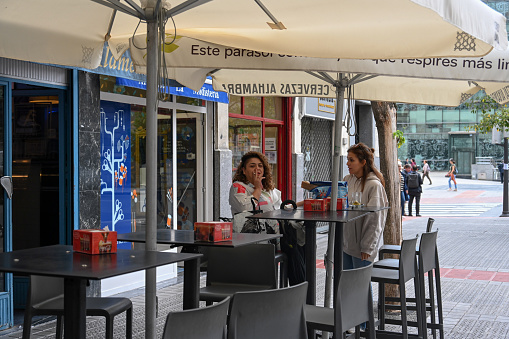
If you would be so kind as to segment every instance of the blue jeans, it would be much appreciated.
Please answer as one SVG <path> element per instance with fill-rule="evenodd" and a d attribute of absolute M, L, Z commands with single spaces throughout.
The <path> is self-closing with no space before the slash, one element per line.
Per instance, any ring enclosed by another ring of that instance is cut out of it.
<path fill-rule="evenodd" d="M 405 213 L 404 214 L 405 200 L 406 202 L 405 192 L 403 191 L 402 190 L 400 194 L 401 198 L 401 205 L 402 217 Z"/>
<path fill-rule="evenodd" d="M 344 252 L 343 253 L 343 269 L 345 270 L 364 267 L 370 265 L 371 261 L 359 259 L 361 258 L 354 257 Z M 366 323 L 362 323 L 360 326 L 361 330 L 365 331 L 366 329 Z M 370 285 L 370 290 L 372 294 L 372 291 L 371 287 Z"/>
<path fill-rule="evenodd" d="M 368 266 L 372 263 L 371 262 L 367 260 L 363 260 L 359 258 L 355 257 L 352 256 L 344 252 L 343 253 L 343 269 L 345 270 L 364 267 Z"/>
<path fill-rule="evenodd" d="M 455 179 L 455 175 L 454 174 L 450 176 L 449 179 L 448 183 L 449 187 L 450 190 L 451 188 L 451 179 L 454 183 L 455 187 L 456 190 L 457 188 L 457 184 Z"/>

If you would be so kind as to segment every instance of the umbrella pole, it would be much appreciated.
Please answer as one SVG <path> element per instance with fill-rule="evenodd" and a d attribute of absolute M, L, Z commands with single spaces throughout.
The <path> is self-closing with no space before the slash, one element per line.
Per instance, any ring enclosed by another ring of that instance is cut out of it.
<path fill-rule="evenodd" d="M 158 103 L 157 98 L 158 45 L 157 16 L 153 10 L 155 7 L 155 1 L 151 0 L 146 10 L 148 20 L 147 27 L 147 84 L 146 101 L 147 105 L 146 110 L 146 165 L 147 169 L 146 174 L 146 244 L 145 251 L 157 251 L 156 237 L 157 197 L 156 193 L 157 189 L 157 107 Z M 156 329 L 156 268 L 146 269 L 145 290 L 145 338 L 150 339 L 155 339 Z M 151 9 L 153 13 L 150 16 Z"/>
<path fill-rule="evenodd" d="M 343 114 L 344 98 L 346 86 L 346 80 L 340 72 L 338 81 L 335 82 L 336 94 L 335 117 L 334 137 L 333 148 L 333 162 L 331 178 L 331 198 L 330 211 L 337 211 L 338 183 L 341 176 L 342 178 L 342 168 L 340 162 L 342 142 L 342 130 Z M 334 253 L 335 225 L 334 223 L 330 223 L 329 227 L 327 252 L 325 256 L 326 277 L 324 307 L 331 307 L 331 295 L 336 294 L 331 292 L 333 286 L 332 282 L 333 276 L 333 263 Z M 337 263 L 341 269 L 342 267 L 342 263 Z M 328 336 L 323 337 L 328 338 Z"/>

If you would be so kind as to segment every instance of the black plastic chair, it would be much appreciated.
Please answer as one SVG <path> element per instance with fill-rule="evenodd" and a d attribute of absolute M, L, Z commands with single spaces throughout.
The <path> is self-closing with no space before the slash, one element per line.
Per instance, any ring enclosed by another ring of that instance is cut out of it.
<path fill-rule="evenodd" d="M 386 245 L 381 246 L 379 250 L 379 258 L 380 260 L 384 259 L 384 254 L 399 254 L 401 247 L 400 245 L 390 245 L 386 244 Z M 428 218 L 428 220 L 426 228 L 426 233 L 427 233 L 431 232 L 433 224 L 435 220 L 432 218 Z M 377 267 L 377 264 L 375 263 L 374 267 Z M 396 266 L 397 268 L 397 263 Z"/>
<path fill-rule="evenodd" d="M 378 317 L 379 319 L 379 332 L 376 334 L 382 336 L 395 334 L 384 330 L 386 321 L 385 316 L 386 305 L 385 288 L 385 284 L 395 284 L 399 286 L 400 296 L 397 300 L 402 304 L 401 311 L 401 321 L 402 331 L 401 335 L 403 339 L 408 339 L 407 301 L 405 283 L 413 278 L 416 298 L 417 324 L 418 330 L 418 334 L 422 339 L 423 333 L 423 300 L 419 283 L 416 255 L 416 249 L 417 238 L 403 240 L 400 253 L 399 266 L 397 270 L 390 268 L 380 268 L 374 267 L 372 271 L 371 281 L 379 283 Z"/>
<path fill-rule="evenodd" d="M 222 301 L 207 307 L 168 313 L 164 329 L 162 339 L 201 339 L 205 338 L 210 339 L 226 339 L 226 327 L 228 311 L 230 302 L 230 298 L 228 297 Z"/>
<path fill-rule="evenodd" d="M 62 338 L 62 329 L 64 313 L 64 279 L 61 278 L 31 275 L 24 318 L 23 331 L 23 339 L 30 339 L 32 317 L 38 315 L 50 315 L 57 316 L 56 339 Z M 127 298 L 101 297 L 86 297 L 86 316 L 104 316 L 106 319 L 106 339 L 113 339 L 113 321 L 115 316 L 126 311 L 126 339 L 132 339 L 132 304 L 131 300 Z"/>
<path fill-rule="evenodd" d="M 262 291 L 236 293 L 231 301 L 228 325 L 228 339 L 262 339 L 266 338 L 291 339 L 307 339 L 306 321 L 304 311 L 304 305 L 306 301 L 307 289 L 307 281 L 300 284 L 286 288 Z"/>
<path fill-rule="evenodd" d="M 334 338 L 343 338 L 343 334 L 350 328 L 355 327 L 357 338 L 360 336 L 360 325 L 367 321 L 367 338 L 375 339 L 375 325 L 371 287 L 371 282 L 372 264 L 365 267 L 342 271 L 334 304 L 334 308 L 329 308 L 311 305 L 305 305 L 306 320 L 308 328 L 334 333 Z"/>
<path fill-rule="evenodd" d="M 433 338 L 436 338 L 436 330 L 439 330 L 440 338 L 444 338 L 443 315 L 440 276 L 438 254 L 436 243 L 438 230 L 434 232 L 422 233 L 419 248 L 417 252 L 418 258 L 418 264 L 419 284 L 422 296 L 425 296 L 426 291 L 425 274 L 428 274 L 428 297 L 423 304 L 423 311 L 424 317 L 423 328 L 432 329 Z M 398 259 L 385 259 L 381 261 L 381 267 L 392 268 L 393 264 Z M 387 319 L 386 323 L 401 324 L 399 320 Z M 400 305 L 388 305 L 386 309 L 400 309 Z M 407 303 L 416 303 L 416 298 L 407 298 Z M 407 305 L 408 310 L 415 310 L 417 306 Z M 430 312 L 430 323 L 427 323 L 426 312 Z M 408 325 L 415 327 L 417 326 L 416 322 L 408 322 Z M 386 298 L 386 301 L 397 301 L 397 298 Z M 436 320 L 435 308 L 438 308 L 438 323 Z M 383 261 L 391 261 L 388 265 L 383 264 Z M 436 290 L 436 305 L 435 302 L 435 288 Z"/>
<path fill-rule="evenodd" d="M 255 291 L 272 289 L 277 288 L 275 259 L 274 261 L 275 247 L 271 244 L 255 244 L 231 248 L 218 248 L 214 247 L 210 248 L 206 282 L 206 286 L 200 289 L 200 301 L 206 301 L 208 305 L 221 300 L 238 292 Z"/>

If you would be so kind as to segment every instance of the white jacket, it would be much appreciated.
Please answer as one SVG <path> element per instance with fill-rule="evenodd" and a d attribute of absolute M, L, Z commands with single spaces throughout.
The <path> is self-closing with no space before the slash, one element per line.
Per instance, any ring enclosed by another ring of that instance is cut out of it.
<path fill-rule="evenodd" d="M 229 199 L 232 215 L 234 219 L 234 232 L 240 232 L 245 221 L 246 216 L 239 213 L 253 210 L 253 206 L 250 199 L 253 197 L 254 187 L 251 183 L 247 184 L 237 181 L 232 184 L 230 190 Z M 280 209 L 281 202 L 281 192 L 276 189 L 268 191 L 262 190 L 256 209 L 260 209 L 265 212 Z M 279 225 L 277 220 L 265 220 L 260 220 L 260 221 L 272 227 L 276 233 L 279 233 Z"/>
<path fill-rule="evenodd" d="M 386 220 L 387 210 L 382 210 L 377 212 L 373 212 L 362 218 L 355 220 L 344 225 L 343 233 L 344 237 L 344 252 L 354 257 L 361 258 L 361 252 L 368 253 L 370 256 L 368 260 L 373 262 L 377 256 L 379 248 L 383 245 L 383 232 Z M 388 207 L 388 201 L 384 187 L 376 175 L 371 172 L 367 178 L 362 196 L 362 202 L 365 206 L 376 207 Z M 352 201 L 353 192 L 361 192 L 362 188 L 362 182 L 353 175 L 347 175 L 343 180 L 348 182 L 348 193 L 349 201 Z"/>

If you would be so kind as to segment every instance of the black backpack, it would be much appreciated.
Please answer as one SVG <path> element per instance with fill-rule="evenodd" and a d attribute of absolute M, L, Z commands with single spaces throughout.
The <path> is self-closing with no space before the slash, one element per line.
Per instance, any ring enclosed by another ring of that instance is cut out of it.
<path fill-rule="evenodd" d="M 408 188 L 412 189 L 420 187 L 419 186 L 419 174 L 417 173 L 408 173 L 407 176 L 407 182 Z"/>

